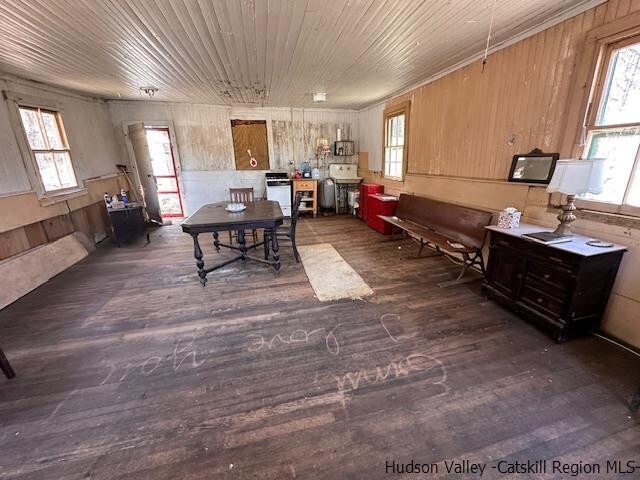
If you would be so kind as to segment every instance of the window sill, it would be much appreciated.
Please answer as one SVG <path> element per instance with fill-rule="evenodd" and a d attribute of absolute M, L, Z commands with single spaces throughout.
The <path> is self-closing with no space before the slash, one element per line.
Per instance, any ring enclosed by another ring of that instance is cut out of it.
<path fill-rule="evenodd" d="M 583 208 L 579 210 L 577 215 L 579 219 L 591 220 L 603 223 L 615 225 L 640 230 L 640 217 L 635 216 L 622 213 L 614 213 L 592 210 Z"/>
<path fill-rule="evenodd" d="M 58 193 L 54 193 L 46 194 L 38 199 L 41 206 L 46 206 L 51 205 L 65 201 L 72 198 L 82 196 L 88 194 L 88 189 L 83 187 L 80 187 L 71 189 Z"/>
<path fill-rule="evenodd" d="M 578 221 L 583 220 L 591 221 L 599 223 L 618 226 L 631 229 L 640 230 L 640 217 L 621 213 L 617 213 L 591 209 L 592 208 L 579 207 L 575 212 Z M 560 213 L 560 207 L 555 207 L 550 205 L 547 210 L 550 213 Z"/>

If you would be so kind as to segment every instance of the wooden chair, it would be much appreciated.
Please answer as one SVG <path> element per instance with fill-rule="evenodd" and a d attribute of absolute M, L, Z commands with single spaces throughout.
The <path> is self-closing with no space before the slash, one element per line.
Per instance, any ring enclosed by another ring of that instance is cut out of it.
<path fill-rule="evenodd" d="M 299 190 L 296 195 L 292 209 L 292 215 L 289 223 L 281 226 L 276 231 L 276 235 L 279 239 L 282 238 L 288 239 L 291 243 L 294 256 L 297 263 L 300 261 L 299 254 L 297 250 L 296 239 L 296 228 L 299 215 L 299 209 L 304 192 Z"/>
<path fill-rule="evenodd" d="M 254 202 L 254 190 L 252 186 L 247 188 L 229 188 L 230 196 L 230 201 L 233 203 L 245 203 L 245 204 Z M 252 232 L 254 243 L 258 243 L 258 238 L 257 231 L 254 229 Z M 229 233 L 229 243 L 231 244 L 235 235 L 231 230 Z"/>
<path fill-rule="evenodd" d="M 0 368 L 8 379 L 12 379 L 16 376 L 15 373 L 8 360 L 4 354 L 4 353 L 0 348 Z"/>

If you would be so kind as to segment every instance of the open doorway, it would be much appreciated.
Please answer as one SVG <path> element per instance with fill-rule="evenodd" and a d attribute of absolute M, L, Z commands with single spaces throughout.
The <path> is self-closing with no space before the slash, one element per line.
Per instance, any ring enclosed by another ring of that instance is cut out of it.
<path fill-rule="evenodd" d="M 184 212 L 178 179 L 175 159 L 169 128 L 156 126 L 144 126 L 149 154 L 154 177 L 156 181 L 158 199 L 160 207 L 160 212 L 162 217 L 184 217 Z"/>

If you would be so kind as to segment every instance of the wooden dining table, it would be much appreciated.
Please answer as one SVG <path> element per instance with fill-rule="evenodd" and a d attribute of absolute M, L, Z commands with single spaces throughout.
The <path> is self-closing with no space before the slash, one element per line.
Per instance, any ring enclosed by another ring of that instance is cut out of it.
<path fill-rule="evenodd" d="M 236 261 L 245 261 L 249 260 L 269 265 L 278 273 L 280 269 L 279 247 L 276 230 L 283 223 L 284 217 L 278 201 L 259 200 L 246 204 L 246 209 L 240 212 L 229 212 L 226 208 L 229 202 L 222 202 L 204 205 L 181 223 L 183 232 L 190 234 L 193 240 L 197 270 L 202 286 L 206 285 L 208 273 L 221 268 Z M 213 246 L 218 253 L 222 247 L 237 252 L 237 256 L 206 268 L 200 243 L 199 234 L 211 233 L 213 238 Z M 263 240 L 252 244 L 247 244 L 244 231 L 264 229 Z M 235 231 L 237 236 L 237 245 L 222 243 L 218 234 L 225 231 Z M 263 257 L 248 254 L 251 250 L 256 250 L 263 246 Z"/>

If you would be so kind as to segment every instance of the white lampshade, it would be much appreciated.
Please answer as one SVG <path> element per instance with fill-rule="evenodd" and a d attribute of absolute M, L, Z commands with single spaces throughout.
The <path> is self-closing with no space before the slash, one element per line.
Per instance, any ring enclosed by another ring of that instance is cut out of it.
<path fill-rule="evenodd" d="M 603 174 L 605 159 L 570 159 L 568 160 L 558 160 L 551 180 L 547 188 L 547 192 L 558 192 L 569 195 L 577 195 L 585 193 L 600 194 L 603 189 Z"/>

